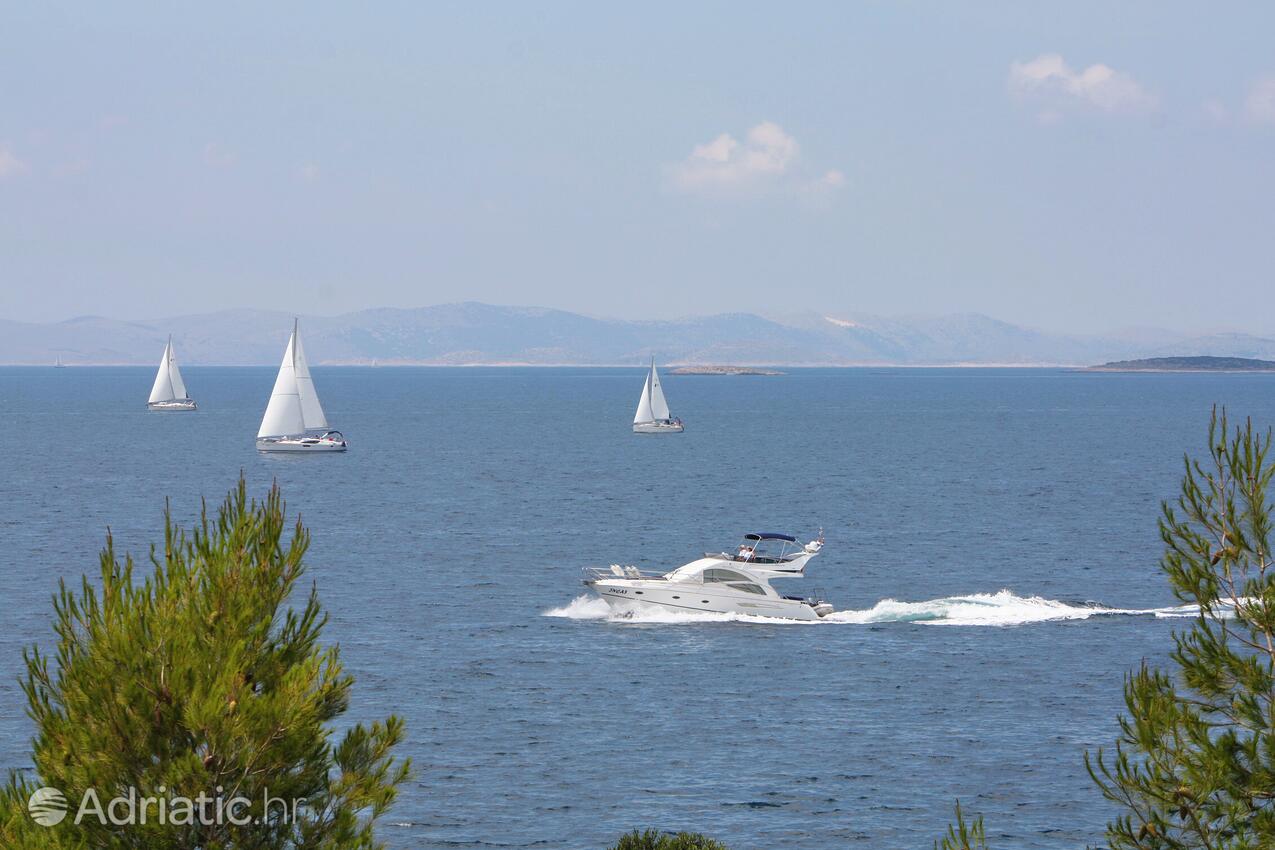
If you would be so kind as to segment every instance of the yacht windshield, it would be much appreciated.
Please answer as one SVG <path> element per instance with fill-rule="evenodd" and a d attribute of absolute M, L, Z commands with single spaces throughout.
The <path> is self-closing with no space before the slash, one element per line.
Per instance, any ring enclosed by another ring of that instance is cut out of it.
<path fill-rule="evenodd" d="M 791 550 L 797 546 L 795 539 L 786 535 L 770 534 L 746 534 L 733 557 L 735 561 L 762 564 L 780 564 L 789 558 Z"/>

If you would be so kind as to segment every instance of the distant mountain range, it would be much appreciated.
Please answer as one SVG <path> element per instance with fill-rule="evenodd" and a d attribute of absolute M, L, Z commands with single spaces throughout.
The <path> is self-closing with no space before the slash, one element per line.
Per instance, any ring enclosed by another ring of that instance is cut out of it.
<path fill-rule="evenodd" d="M 654 354 L 662 364 L 809 365 L 1092 365 L 1116 360 L 1199 355 L 1275 359 L 1275 338 L 1233 333 L 1194 335 L 1155 329 L 1136 329 L 1097 335 L 1047 333 L 975 314 L 922 317 L 836 316 L 813 314 L 773 317 L 739 313 L 660 321 L 631 321 L 591 317 L 559 310 L 466 302 L 413 309 L 372 309 L 333 317 L 301 316 L 307 353 L 314 364 L 478 364 L 593 365 L 636 364 Z M 52 364 L 59 355 L 67 365 L 144 364 L 158 362 L 167 334 L 172 333 L 181 364 L 272 365 L 280 359 L 292 322 L 291 314 L 250 310 L 236 310 L 151 321 L 127 321 L 90 317 L 40 324 L 0 320 L 0 364 Z"/>

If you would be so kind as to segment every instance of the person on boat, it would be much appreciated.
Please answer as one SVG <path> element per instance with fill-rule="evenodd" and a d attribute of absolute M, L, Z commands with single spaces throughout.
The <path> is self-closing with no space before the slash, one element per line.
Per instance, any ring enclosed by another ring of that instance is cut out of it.
<path fill-rule="evenodd" d="M 750 560 L 754 552 L 754 548 L 742 543 L 738 548 L 737 560 L 746 561 Z"/>

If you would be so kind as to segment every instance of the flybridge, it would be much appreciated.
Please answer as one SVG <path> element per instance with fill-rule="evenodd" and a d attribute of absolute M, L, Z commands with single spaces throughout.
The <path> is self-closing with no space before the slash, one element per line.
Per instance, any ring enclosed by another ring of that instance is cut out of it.
<path fill-rule="evenodd" d="M 809 558 L 819 551 L 823 544 L 822 531 L 819 538 L 803 547 L 797 543 L 797 538 L 787 534 L 771 532 L 754 532 L 743 535 L 743 540 L 734 553 L 721 552 L 720 556 L 737 563 L 747 563 L 782 572 L 800 572 Z M 710 553 L 706 553 L 706 557 L 718 557 Z"/>

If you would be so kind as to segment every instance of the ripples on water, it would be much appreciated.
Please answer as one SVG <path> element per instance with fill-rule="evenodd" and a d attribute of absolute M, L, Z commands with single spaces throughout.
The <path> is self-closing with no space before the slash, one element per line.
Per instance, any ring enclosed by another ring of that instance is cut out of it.
<path fill-rule="evenodd" d="M 1180 616 L 1158 570 L 1157 503 L 1175 493 L 1183 451 L 1201 451 L 1211 403 L 1220 402 L 1264 425 L 1275 421 L 1275 382 L 1261 375 L 1115 375 L 1042 370 L 798 370 L 779 378 L 666 377 L 666 393 L 689 429 L 683 436 L 634 437 L 627 426 L 642 379 L 641 369 L 315 369 L 325 408 L 353 445 L 348 455 L 317 458 L 259 457 L 251 441 L 273 381 L 273 369 L 184 369 L 200 412 L 150 415 L 144 409 L 150 369 L 0 369 L 0 415 L 7 443 L 0 507 L 0 768 L 26 767 L 31 731 L 16 682 L 22 645 L 50 642 L 50 599 L 58 578 L 93 572 L 106 525 L 136 555 L 159 537 L 165 495 L 183 522 L 197 515 L 200 495 L 218 501 L 242 468 L 258 493 L 274 478 L 313 531 L 309 573 L 333 617 L 328 633 L 357 679 L 351 719 L 403 714 L 418 772 L 382 830 L 391 847 L 601 847 L 634 825 L 705 830 L 739 849 L 931 846 L 958 798 L 985 815 L 998 847 L 1073 848 L 1096 840 L 1109 813 L 1083 772 L 1082 751 L 1113 740 L 1123 673 L 1144 658 L 1163 663 Z M 652 569 L 678 565 L 755 527 L 812 535 L 823 525 L 829 544 L 808 569 L 841 612 L 808 627 L 722 616 L 613 616 L 579 586 L 579 567 L 622 562 Z"/>

